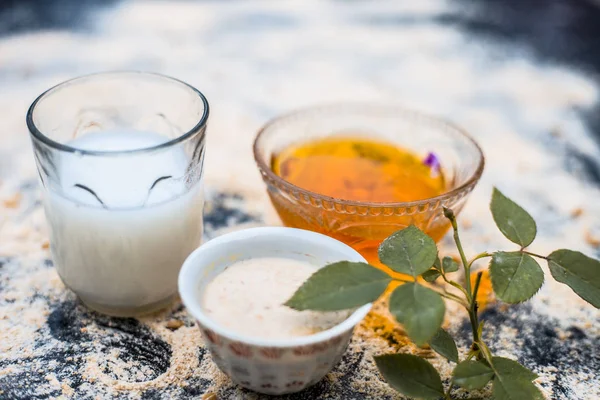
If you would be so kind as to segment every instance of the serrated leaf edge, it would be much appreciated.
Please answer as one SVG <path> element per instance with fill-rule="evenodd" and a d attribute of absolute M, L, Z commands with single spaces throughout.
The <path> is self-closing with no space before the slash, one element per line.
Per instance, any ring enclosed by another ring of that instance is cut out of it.
<path fill-rule="evenodd" d="M 494 369 L 490 367 L 482 362 L 473 360 L 467 360 L 457 364 L 452 373 L 452 376 L 455 384 L 463 388 L 468 389 L 473 389 L 478 390 L 484 387 L 488 384 L 494 379 L 496 375 Z M 471 363 L 469 362 L 478 363 L 486 367 L 490 371 L 483 374 L 483 373 L 479 375 L 471 375 L 470 377 L 476 376 L 476 377 L 485 375 L 489 375 L 491 372 L 491 375 L 487 382 L 482 386 L 478 388 L 476 387 L 470 387 L 470 388 L 463 386 L 459 383 L 456 380 L 455 372 L 459 367 L 460 366 L 466 363 Z"/>
<path fill-rule="evenodd" d="M 311 278 L 328 267 L 344 262 L 343 260 L 339 262 L 331 263 L 321 268 L 316 271 L 305 281 L 302 284 L 294 293 L 284 304 L 284 305 L 297 311 L 303 311 L 307 310 L 318 311 L 336 311 L 334 310 L 328 310 L 318 309 L 306 307 L 299 307 L 294 304 L 296 295 L 307 285 Z M 378 280 L 370 281 L 365 283 L 366 285 L 370 285 L 374 283 L 381 283 L 386 282 L 385 286 L 377 297 L 377 298 L 381 296 L 385 291 L 387 287 L 392 280 L 390 276 L 383 271 L 369 264 L 361 262 L 348 262 L 354 264 L 360 264 L 366 267 L 370 267 L 382 273 L 382 279 Z M 313 296 L 304 298 L 303 301 L 316 297 L 317 296 Z M 346 308 L 351 309 L 352 307 Z M 373 302 L 376 298 L 372 300 Z"/>
<path fill-rule="evenodd" d="M 447 331 L 442 328 L 441 327 L 435 335 L 431 338 L 429 342 L 429 346 L 438 354 L 447 359 L 447 360 L 458 364 L 460 360 L 459 361 L 458 349 L 456 343 L 452 337 Z M 452 359 L 443 354 L 435 348 L 432 342 L 433 342 L 437 335 L 439 335 L 440 331 L 442 332 L 450 338 L 454 346 L 454 350 L 456 350 L 456 359 Z"/>
<path fill-rule="evenodd" d="M 379 371 L 387 382 L 396 390 L 401 393 L 402 393 L 392 385 L 384 374 L 379 367 L 378 360 L 385 358 L 397 356 L 407 356 L 411 358 L 418 359 L 424 362 L 430 366 L 436 374 L 441 384 L 441 377 L 439 373 L 431 363 L 427 360 L 421 357 L 415 355 L 409 354 L 404 354 L 386 354 L 374 357 L 375 362 Z M 431 387 L 420 382 L 415 382 L 419 385 L 426 388 L 443 396 L 443 388 L 441 392 L 440 392 L 437 387 Z"/>
<path fill-rule="evenodd" d="M 492 216 L 495 223 L 498 228 L 505 237 L 505 238 L 514 243 L 524 248 L 530 245 L 535 239 L 537 235 L 537 224 L 529 212 L 522 207 L 511 199 L 502 193 L 498 188 L 494 187 L 492 194 L 492 198 L 490 202 L 490 211 L 492 212 Z M 536 231 L 532 239 L 527 244 L 523 241 L 520 234 L 518 230 L 514 228 L 511 220 L 508 221 L 508 225 L 512 227 L 514 232 L 518 238 L 519 242 L 512 240 L 501 227 L 497 220 L 496 215 L 493 210 L 494 201 L 496 194 L 500 195 L 500 196 L 519 208 L 526 214 L 533 223 Z"/>
<path fill-rule="evenodd" d="M 492 261 L 490 260 L 489 268 L 490 270 L 490 278 L 492 283 L 492 287 L 494 292 L 500 300 L 508 304 L 520 304 L 525 302 L 529 300 L 535 296 L 539 292 L 543 286 L 545 282 L 545 274 L 539 263 L 532 257 L 527 254 L 521 253 L 524 256 L 532 259 L 540 269 L 542 272 L 542 281 L 538 289 L 528 298 L 518 301 L 514 302 L 510 302 L 503 300 L 496 289 L 497 282 L 496 284 L 495 281 L 494 276 L 491 272 L 491 267 Z M 510 252 L 500 251 L 493 254 L 500 253 L 518 253 L 516 252 Z M 511 278 L 511 282 L 516 273 L 516 269 Z"/>

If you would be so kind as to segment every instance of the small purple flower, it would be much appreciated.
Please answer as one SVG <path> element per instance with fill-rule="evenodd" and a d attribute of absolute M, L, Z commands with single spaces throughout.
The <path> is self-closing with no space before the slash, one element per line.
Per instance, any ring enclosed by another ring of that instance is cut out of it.
<path fill-rule="evenodd" d="M 441 166 L 440 162 L 438 158 L 433 152 L 429 152 L 427 156 L 423 161 L 423 164 L 429 167 L 434 174 L 436 174 L 440 172 Z"/>

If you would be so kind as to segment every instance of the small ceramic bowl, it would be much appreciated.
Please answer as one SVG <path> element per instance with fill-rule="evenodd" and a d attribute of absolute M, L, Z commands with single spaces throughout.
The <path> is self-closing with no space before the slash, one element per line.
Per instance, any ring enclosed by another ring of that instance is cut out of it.
<path fill-rule="evenodd" d="M 257 392 L 276 395 L 300 391 L 318 382 L 340 361 L 347 347 L 355 327 L 369 312 L 371 304 L 360 307 L 342 322 L 329 329 L 310 335 L 287 339 L 263 339 L 245 336 L 219 325 L 204 312 L 201 301 L 206 286 L 212 279 L 235 261 L 259 257 L 284 257 L 308 262 L 318 267 L 342 260 L 365 262 L 364 258 L 349 246 L 322 234 L 293 228 L 275 227 L 247 229 L 226 234 L 204 244 L 189 256 L 182 267 L 179 277 L 179 290 L 182 301 L 197 321 L 206 344 L 216 365 L 237 384 Z"/>

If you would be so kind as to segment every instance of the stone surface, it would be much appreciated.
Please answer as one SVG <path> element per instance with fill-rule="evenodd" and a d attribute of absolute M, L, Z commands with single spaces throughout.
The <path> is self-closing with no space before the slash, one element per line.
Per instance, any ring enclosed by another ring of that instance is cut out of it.
<path fill-rule="evenodd" d="M 600 127 L 597 78 L 600 67 L 600 8 L 582 0 L 515 1 L 431 0 L 380 3 L 349 1 L 263 2 L 109 1 L 0 1 L 0 317 L 0 399 L 78 398 L 192 399 L 213 392 L 220 399 L 256 399 L 262 397 L 236 387 L 214 367 L 192 320 L 179 303 L 159 314 L 138 319 L 108 318 L 89 311 L 60 283 L 47 250 L 47 232 L 40 204 L 34 163 L 24 121 L 25 111 L 34 98 L 47 88 L 73 76 L 110 69 L 144 69 L 168 74 L 191 83 L 206 94 L 211 104 L 206 174 L 208 197 L 205 221 L 207 238 L 249 225 L 278 224 L 252 160 L 251 143 L 255 133 L 268 118 L 301 106 L 343 100 L 394 102 L 449 118 L 467 129 L 481 143 L 487 158 L 486 172 L 461 217 L 468 254 L 511 247 L 493 227 L 487 207 L 493 184 L 531 211 L 538 222 L 539 236 L 531 249 L 544 254 L 563 246 L 599 257 L 600 239 Z M 486 340 L 499 355 L 516 358 L 540 375 L 538 384 L 549 399 L 600 399 L 600 313 L 549 278 L 537 298 L 520 306 L 489 305 L 481 316 L 486 322 Z M 316 386 L 285 399 L 391 399 L 402 398 L 386 386 L 373 367 L 372 355 L 391 351 L 424 352 L 403 341 L 402 332 L 367 323 L 357 333 L 340 366 Z M 447 325 L 464 349 L 469 339 L 469 326 L 462 311 L 450 307 Z M 448 382 L 451 365 L 425 351 Z M 449 241 L 444 241 L 441 251 L 453 254 Z"/>

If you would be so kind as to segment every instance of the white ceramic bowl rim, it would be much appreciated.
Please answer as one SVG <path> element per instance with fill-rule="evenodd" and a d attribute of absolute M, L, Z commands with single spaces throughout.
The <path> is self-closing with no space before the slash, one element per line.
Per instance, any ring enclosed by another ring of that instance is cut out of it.
<path fill-rule="evenodd" d="M 342 242 L 322 234 L 301 229 L 282 227 L 259 227 L 240 230 L 222 235 L 203 244 L 192 253 L 185 261 L 179 275 L 178 283 L 180 295 L 183 303 L 191 314 L 206 328 L 230 340 L 261 347 L 292 347 L 315 344 L 331 339 L 352 329 L 367 315 L 371 308 L 372 303 L 364 305 L 355 310 L 348 318 L 331 328 L 314 334 L 285 339 L 259 338 L 240 334 L 219 324 L 205 314 L 195 292 L 197 285 L 198 279 L 193 279 L 194 272 L 198 267 L 194 260 L 209 248 L 226 245 L 231 241 L 244 239 L 249 240 L 257 236 L 271 236 L 292 235 L 307 241 L 316 242 L 349 254 L 352 261 L 367 262 L 358 252 Z"/>

